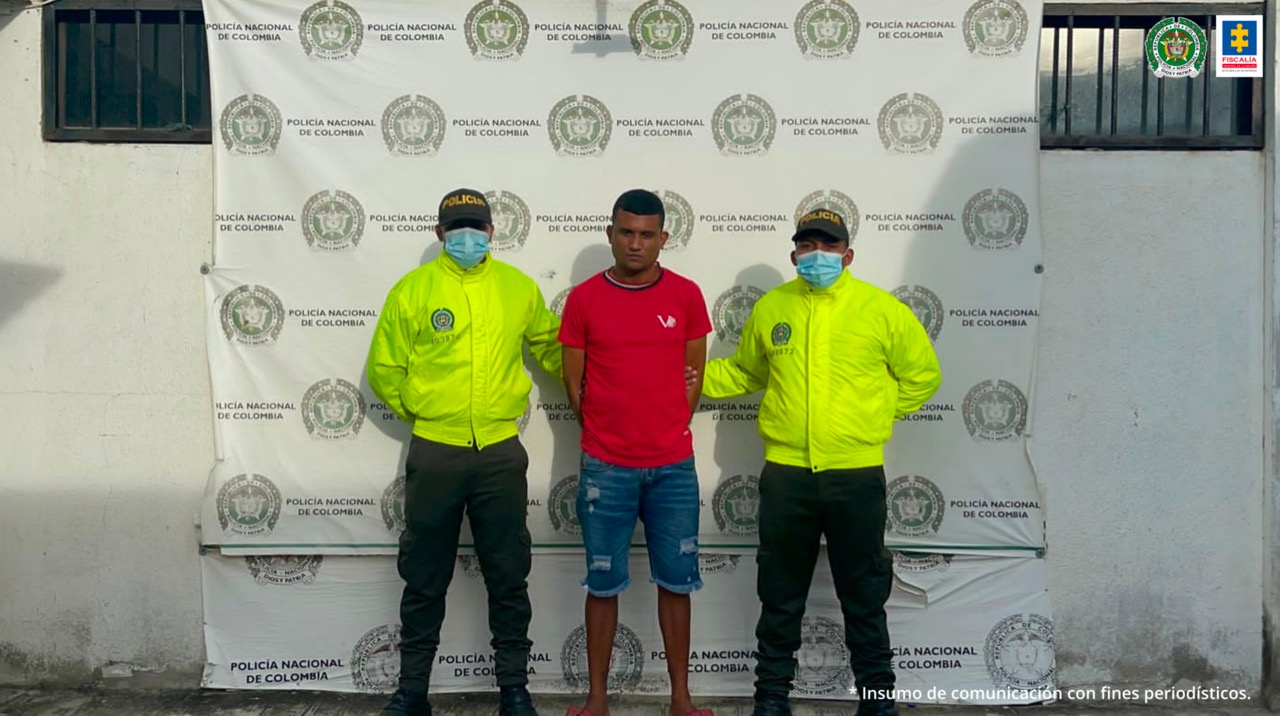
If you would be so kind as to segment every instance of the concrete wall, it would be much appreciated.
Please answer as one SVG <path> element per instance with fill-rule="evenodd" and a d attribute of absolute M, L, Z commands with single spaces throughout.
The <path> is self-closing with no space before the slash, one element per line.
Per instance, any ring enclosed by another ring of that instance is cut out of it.
<path fill-rule="evenodd" d="M 1047 266 L 1032 451 L 1046 487 L 1053 595 L 1057 611 L 1061 684 L 1162 686 L 1184 677 L 1210 686 L 1261 687 L 1264 515 L 1264 359 L 1265 217 L 1264 157 L 1257 153 L 1072 153 L 1045 153 L 1042 184 Z M 146 147 L 43 144 L 40 139 L 39 15 L 28 11 L 0 20 L 0 247 L 0 683 L 78 682 L 129 671 L 128 664 L 159 673 L 135 681 L 194 687 L 202 659 L 200 586 L 193 519 L 213 456 L 199 265 L 210 256 L 211 177 L 208 147 Z"/>

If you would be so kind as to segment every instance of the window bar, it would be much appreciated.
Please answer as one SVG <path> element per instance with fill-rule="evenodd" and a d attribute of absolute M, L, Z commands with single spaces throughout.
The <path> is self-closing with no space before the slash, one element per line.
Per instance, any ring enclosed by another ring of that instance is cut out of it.
<path fill-rule="evenodd" d="M 136 89 L 136 109 L 135 124 L 137 129 L 143 129 L 143 85 L 141 11 L 135 8 L 135 59 Z"/>
<path fill-rule="evenodd" d="M 1110 109 L 1110 135 L 1115 136 L 1117 127 L 1118 69 L 1118 52 L 1119 48 L 1120 16 L 1116 15 L 1113 19 L 1111 86 Z"/>
<path fill-rule="evenodd" d="M 186 10 L 179 10 L 179 44 L 180 66 L 180 86 L 181 92 L 180 99 L 181 111 L 180 109 L 181 122 L 184 128 L 189 124 L 188 117 L 186 85 L 187 79 L 186 75 L 187 53 L 185 38 Z"/>
<path fill-rule="evenodd" d="M 96 9 L 90 9 L 89 16 L 90 56 L 89 55 L 90 75 L 90 127 L 96 129 L 98 125 L 97 86 L 97 70 L 96 55 L 97 49 L 96 26 Z"/>
<path fill-rule="evenodd" d="M 1205 77 L 1203 89 L 1202 130 L 1202 136 L 1206 137 L 1210 135 L 1211 115 L 1211 89 L 1212 79 L 1210 73 L 1205 73 Z M 1213 24 L 1213 17 L 1205 17 L 1205 30 L 1210 56 L 1213 57 L 1212 48 L 1214 47 L 1212 38 Z"/>
<path fill-rule="evenodd" d="M 1074 29 L 1074 15 L 1067 15 L 1067 36 L 1065 94 L 1064 108 L 1066 109 L 1064 121 L 1064 135 L 1071 135 L 1071 121 L 1074 107 L 1073 106 L 1071 90 L 1072 78 Z"/>
<path fill-rule="evenodd" d="M 57 128 L 66 127 L 67 81 L 67 70 L 68 44 L 67 33 L 68 23 L 64 21 L 58 21 L 55 14 L 58 35 L 57 44 L 58 53 L 57 66 L 58 75 L 57 84 Z"/>
<path fill-rule="evenodd" d="M 1094 134 L 1101 134 L 1102 129 L 1104 85 L 1103 59 L 1104 61 L 1103 40 L 1106 30 L 1100 27 L 1097 31 L 1097 55 L 1095 107 L 1095 125 Z"/>
<path fill-rule="evenodd" d="M 1050 132 L 1051 134 L 1056 133 L 1057 127 L 1058 105 L 1059 59 L 1059 36 L 1060 28 L 1054 26 L 1053 31 L 1053 50 L 1051 80 Z"/>
<path fill-rule="evenodd" d="M 1164 112 L 1165 78 L 1160 76 L 1157 80 L 1156 136 L 1164 136 Z"/>
<path fill-rule="evenodd" d="M 1148 121 L 1149 91 L 1149 78 L 1150 74 L 1149 70 L 1145 65 L 1145 60 L 1143 60 L 1143 65 L 1141 74 L 1142 80 L 1142 101 L 1140 117 L 1141 117 L 1141 134 L 1145 135 L 1147 133 Z"/>

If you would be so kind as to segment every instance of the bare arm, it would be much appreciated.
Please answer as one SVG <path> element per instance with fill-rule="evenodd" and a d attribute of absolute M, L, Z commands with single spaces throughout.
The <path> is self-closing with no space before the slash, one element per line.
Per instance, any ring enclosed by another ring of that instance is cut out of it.
<path fill-rule="evenodd" d="M 562 352 L 563 360 L 562 376 L 569 402 L 581 426 L 583 420 L 581 403 L 583 383 L 585 368 L 585 350 L 564 346 Z"/>
<path fill-rule="evenodd" d="M 687 341 L 685 354 L 687 389 L 687 396 L 691 414 L 695 411 L 702 394 L 702 377 L 707 355 L 707 336 L 702 337 Z M 689 370 L 693 370 L 692 381 L 689 374 Z"/>

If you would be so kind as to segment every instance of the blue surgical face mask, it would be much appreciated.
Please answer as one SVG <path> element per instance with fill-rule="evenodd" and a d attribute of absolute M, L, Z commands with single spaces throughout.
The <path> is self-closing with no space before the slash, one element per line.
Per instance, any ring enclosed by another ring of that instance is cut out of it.
<path fill-rule="evenodd" d="M 479 264 L 489 251 L 489 237 L 486 231 L 473 228 L 461 228 L 445 232 L 444 237 L 444 250 L 463 270 L 468 270 Z"/>
<path fill-rule="evenodd" d="M 797 274 L 814 288 L 827 288 L 834 284 L 844 270 L 843 261 L 844 253 L 839 254 L 818 250 L 814 250 L 796 257 Z"/>

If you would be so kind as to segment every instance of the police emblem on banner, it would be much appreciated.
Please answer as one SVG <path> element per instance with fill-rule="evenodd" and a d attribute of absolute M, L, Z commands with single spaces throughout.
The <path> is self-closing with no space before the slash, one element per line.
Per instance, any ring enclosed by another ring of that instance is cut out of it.
<path fill-rule="evenodd" d="M 642 680 L 645 657 L 642 642 L 631 628 L 619 621 L 615 634 L 607 683 L 608 692 L 630 692 L 635 690 Z M 589 686 L 587 663 L 585 626 L 580 625 L 569 634 L 562 646 L 561 663 L 565 682 L 572 691 L 585 691 Z"/>
<path fill-rule="evenodd" d="M 282 500 L 279 490 L 267 477 L 256 474 L 240 474 L 225 482 L 218 491 L 216 505 L 219 523 L 223 531 L 243 536 L 253 536 L 271 533 L 276 525 L 280 515 Z"/>
<path fill-rule="evenodd" d="M 466 41 L 473 56 L 478 59 L 493 60 L 514 60 L 520 57 L 527 46 L 529 30 L 529 23 L 523 11 L 515 4 L 506 0 L 483 0 L 471 9 L 465 20 Z"/>
<path fill-rule="evenodd" d="M 766 293 L 753 286 L 742 285 L 733 287 L 719 296 L 713 305 L 712 316 L 717 339 L 735 344 L 739 342 L 746 323 L 756 302 Z"/>
<path fill-rule="evenodd" d="M 550 303 L 549 310 L 558 317 L 563 318 L 563 312 L 572 288 L 567 288 L 558 293 Z"/>
<path fill-rule="evenodd" d="M 754 475 L 734 475 L 718 484 L 713 496 L 712 509 L 717 526 L 722 534 L 738 536 L 755 536 L 758 531 L 760 499 L 759 478 Z"/>
<path fill-rule="evenodd" d="M 300 584 L 305 585 L 313 584 L 323 560 L 323 555 L 309 555 L 295 556 L 274 555 L 270 556 L 245 556 L 247 569 L 257 584 L 284 586 Z"/>
<path fill-rule="evenodd" d="M 893 550 L 893 571 L 901 573 L 916 573 L 938 571 L 947 571 L 953 559 L 953 555 L 936 553 L 908 552 Z"/>
<path fill-rule="evenodd" d="M 962 22 L 963 35 L 969 52 L 973 55 L 981 57 L 1005 57 L 1017 55 L 1025 42 L 1029 26 L 1028 16 L 1024 8 L 1015 0 L 978 0 L 968 8 Z"/>
<path fill-rule="evenodd" d="M 304 423 L 308 433 L 314 437 L 329 439 L 339 439 L 355 437 L 359 432 L 366 414 L 366 402 L 356 385 L 342 379 L 330 378 L 316 382 L 304 394 L 301 407 Z"/>
<path fill-rule="evenodd" d="M 350 662 L 354 685 L 359 690 L 366 693 L 386 693 L 397 688 L 400 669 L 400 626 L 395 623 L 374 628 L 361 637 L 353 649 Z"/>
<path fill-rule="evenodd" d="M 845 631 L 843 625 L 827 617 L 815 616 L 805 616 L 802 621 L 801 647 L 796 652 L 797 666 L 792 692 L 802 696 L 820 696 L 838 693 L 848 693 L 854 678 L 849 663 L 849 651 L 845 643 Z"/>
<path fill-rule="evenodd" d="M 227 149 L 231 154 L 243 156 L 266 156 L 274 153 L 279 142 L 283 126 L 282 115 L 274 103 L 262 95 L 246 94 L 238 97 L 227 104 L 220 116 L 219 125 L 220 134 Z"/>
<path fill-rule="evenodd" d="M 532 218 L 528 205 L 516 194 L 506 191 L 492 191 L 484 193 L 491 210 L 494 229 L 491 250 L 496 253 L 520 250 L 530 234 Z"/>
<path fill-rule="evenodd" d="M 1145 52 L 1148 65 L 1156 77 L 1198 77 L 1210 51 L 1205 31 L 1192 20 L 1182 17 L 1163 19 L 1148 31 L 1145 40 Z"/>
<path fill-rule="evenodd" d="M 395 99 L 385 108 L 381 120 L 381 129 L 384 142 L 392 155 L 409 157 L 434 156 L 439 150 L 445 136 L 446 118 L 440 106 L 432 100 L 422 95 L 410 94 Z"/>
<path fill-rule="evenodd" d="M 364 26 L 360 16 L 353 7 L 339 0 L 322 0 L 307 8 L 302 14 L 299 23 L 299 31 L 302 48 L 308 56 L 325 60 L 339 60 L 353 58 L 357 53 L 363 40 Z"/>
<path fill-rule="evenodd" d="M 715 109 L 712 119 L 712 130 L 714 139 L 722 154 L 729 156 L 748 156 L 764 154 L 768 151 L 775 137 L 777 126 L 777 118 L 771 107 L 764 99 L 752 94 L 740 94 L 725 99 Z"/>
<path fill-rule="evenodd" d="M 548 498 L 548 510 L 553 529 L 558 533 L 574 535 L 581 535 L 581 526 L 576 511 L 579 476 L 575 474 L 558 480 L 551 488 Z"/>
<path fill-rule="evenodd" d="M 944 118 L 940 108 L 935 101 L 925 95 L 917 93 L 902 93 L 892 98 L 883 105 L 877 119 L 878 132 L 885 148 L 892 152 L 903 154 L 915 154 L 932 152 L 938 145 L 944 126 Z"/>
<path fill-rule="evenodd" d="M 381 512 L 384 523 L 389 532 L 400 533 L 405 529 L 407 524 L 405 514 L 405 476 L 401 475 L 394 479 L 384 490 L 381 497 Z"/>
<path fill-rule="evenodd" d="M 858 206 L 851 197 L 844 193 L 833 189 L 813 191 L 801 199 L 796 208 L 794 219 L 794 223 L 798 223 L 801 217 L 817 209 L 827 209 L 835 212 L 844 217 L 850 240 L 850 245 L 854 243 L 860 223 L 860 212 Z"/>
<path fill-rule="evenodd" d="M 989 380 L 977 384 L 967 392 L 962 405 L 964 420 L 970 435 L 979 440 L 992 442 L 1014 439 L 1024 435 L 1029 402 L 1022 390 L 1012 383 L 1004 380 Z"/>
<path fill-rule="evenodd" d="M 468 578 L 477 579 L 483 579 L 483 574 L 481 568 L 479 559 L 477 555 L 458 555 L 457 560 L 464 573 Z"/>
<path fill-rule="evenodd" d="M 265 287 L 253 285 L 242 285 L 229 292 L 221 303 L 220 318 L 224 333 L 229 341 L 248 346 L 270 345 L 276 341 L 283 326 L 285 315 L 284 307 L 277 295 Z"/>
<path fill-rule="evenodd" d="M 650 0 L 637 7 L 630 17 L 629 32 L 632 48 L 641 59 L 658 60 L 683 59 L 687 54 L 693 38 L 695 25 L 691 15 L 684 6 L 673 0 Z"/>
<path fill-rule="evenodd" d="M 362 237 L 366 219 L 365 212 L 359 201 L 349 193 L 339 190 L 320 191 L 307 200 L 302 211 L 302 228 L 308 246 L 318 249 L 334 251 L 349 249 L 358 245 Z"/>
<path fill-rule="evenodd" d="M 698 556 L 698 566 L 700 575 L 719 574 L 727 574 L 736 572 L 742 555 L 730 554 L 710 554 L 699 551 Z"/>
<path fill-rule="evenodd" d="M 801 8 L 794 20 L 795 39 L 804 57 L 822 59 L 845 58 L 850 56 L 858 40 L 861 27 L 860 19 L 852 6 L 841 0 L 813 0 Z"/>
<path fill-rule="evenodd" d="M 921 476 L 907 475 L 896 478 L 887 485 L 886 493 L 888 530 L 892 533 L 909 537 L 932 536 L 938 534 L 945 512 L 945 501 L 942 493 L 935 483 Z"/>
<path fill-rule="evenodd" d="M 527 399 L 526 407 L 522 415 L 517 420 L 518 433 L 522 435 L 527 429 L 531 417 L 532 405 L 532 401 Z"/>
<path fill-rule="evenodd" d="M 612 117 L 606 106 L 596 98 L 588 95 L 571 95 L 560 100 L 549 113 L 547 126 L 551 143 L 559 156 L 583 157 L 600 155 L 605 151 L 611 137 Z"/>
<path fill-rule="evenodd" d="M 998 688 L 1014 688 L 1028 690 L 1044 689 L 1052 684 L 1056 671 L 1054 631 L 1052 623 L 1048 618 L 1034 613 L 1011 615 L 997 623 L 988 634 L 984 646 L 984 654 L 987 670 L 994 686 Z"/>
<path fill-rule="evenodd" d="M 668 233 L 669 237 L 662 251 L 679 251 L 687 247 L 691 238 L 695 219 L 692 207 L 684 197 L 676 192 L 664 190 L 658 190 L 653 192 L 658 195 L 664 206 L 665 218 L 665 229 Z"/>
<path fill-rule="evenodd" d="M 966 202 L 962 216 L 962 224 L 971 247 L 978 249 L 1017 249 L 1026 236 L 1029 224 L 1029 212 L 1025 203 L 1016 193 L 1003 189 L 986 189 L 975 194 Z"/>
<path fill-rule="evenodd" d="M 936 341 L 943 325 L 945 313 L 941 302 L 938 296 L 924 286 L 904 285 L 894 289 L 891 293 L 911 309 L 924 328 L 931 339 Z"/>

